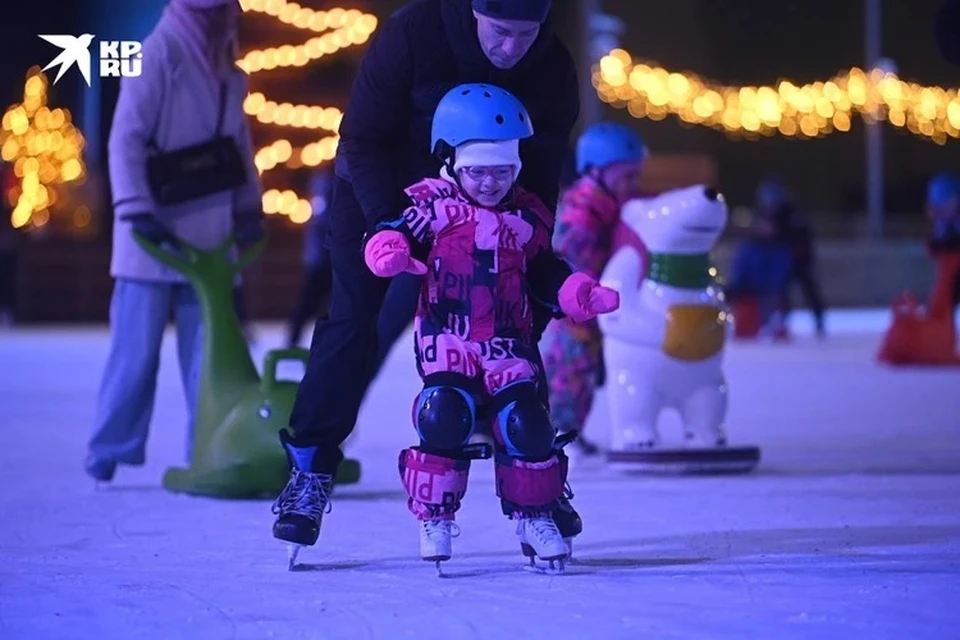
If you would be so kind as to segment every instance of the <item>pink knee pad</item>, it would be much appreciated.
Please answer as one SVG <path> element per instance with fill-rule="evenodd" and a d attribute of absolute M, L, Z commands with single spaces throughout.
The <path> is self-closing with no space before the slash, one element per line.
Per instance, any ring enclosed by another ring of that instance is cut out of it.
<path fill-rule="evenodd" d="M 554 456 L 544 462 L 525 462 L 499 453 L 496 457 L 495 471 L 497 492 L 498 497 L 510 506 L 510 511 L 518 513 L 539 513 L 552 511 L 557 505 L 558 499 L 562 496 L 564 483 L 563 470 L 560 460 Z"/>
<path fill-rule="evenodd" d="M 399 471 L 404 488 L 408 496 L 408 509 L 420 520 L 446 519 L 453 520 L 466 491 L 470 464 L 468 460 L 459 460 L 422 452 L 417 448 L 409 448 L 401 451 L 399 458 Z"/>

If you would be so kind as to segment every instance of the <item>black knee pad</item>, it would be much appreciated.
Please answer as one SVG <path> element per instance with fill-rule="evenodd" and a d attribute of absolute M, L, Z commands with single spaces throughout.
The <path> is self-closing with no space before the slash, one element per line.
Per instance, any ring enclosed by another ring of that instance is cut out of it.
<path fill-rule="evenodd" d="M 469 442 L 476 424 L 477 412 L 476 402 L 468 384 L 456 384 L 460 381 L 452 377 L 448 379 L 439 379 L 432 376 L 425 380 L 424 388 L 417 397 L 414 405 L 413 422 L 421 441 L 423 447 L 431 451 L 451 451 L 460 449 Z"/>
<path fill-rule="evenodd" d="M 545 407 L 540 398 L 536 384 L 530 381 L 525 381 L 512 384 L 502 389 L 493 397 L 494 409 L 496 413 L 496 426 L 499 431 L 498 437 L 509 456 L 535 461 L 546 460 L 553 455 L 556 430 Z"/>

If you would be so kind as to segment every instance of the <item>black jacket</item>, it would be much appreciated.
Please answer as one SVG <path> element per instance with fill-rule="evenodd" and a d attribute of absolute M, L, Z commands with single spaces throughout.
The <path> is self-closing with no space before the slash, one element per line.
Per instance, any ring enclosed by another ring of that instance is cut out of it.
<path fill-rule="evenodd" d="M 960 66 L 960 0 L 949 0 L 941 6 L 935 18 L 934 33 L 939 48 L 943 56 L 954 65 Z"/>
<path fill-rule="evenodd" d="M 572 55 L 545 24 L 530 51 L 512 70 L 499 70 L 488 61 L 480 47 L 470 0 L 415 0 L 382 23 L 367 49 L 354 82 L 341 125 L 336 170 L 338 176 L 351 183 L 371 231 L 380 220 L 395 218 L 407 205 L 402 189 L 424 178 L 438 176 L 441 164 L 430 152 L 431 117 L 443 94 L 458 84 L 473 82 L 492 83 L 509 91 L 520 99 L 529 111 L 535 131 L 534 137 L 521 143 L 522 170 L 518 181 L 554 209 L 557 201 L 561 170 L 570 134 L 579 113 L 579 90 Z"/>

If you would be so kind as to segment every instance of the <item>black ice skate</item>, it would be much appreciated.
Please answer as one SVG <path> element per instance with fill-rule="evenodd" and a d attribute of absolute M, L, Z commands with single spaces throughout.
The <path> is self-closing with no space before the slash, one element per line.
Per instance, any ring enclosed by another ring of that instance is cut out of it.
<path fill-rule="evenodd" d="M 272 512 L 278 516 L 272 528 L 274 537 L 288 543 L 288 569 L 293 570 L 300 549 L 305 546 L 312 546 L 318 541 L 323 514 L 331 510 L 332 505 L 330 499 L 335 473 L 320 473 L 315 471 L 317 446 L 297 447 L 286 432 L 281 432 L 280 437 L 290 459 L 292 469 L 289 481 L 273 505 Z"/>
<path fill-rule="evenodd" d="M 573 539 L 582 533 L 583 524 L 580 516 L 571 503 L 574 495 L 567 478 L 569 463 L 563 449 L 567 445 L 580 439 L 576 430 L 567 433 L 558 435 L 554 444 L 554 448 L 564 470 L 564 490 L 562 495 L 559 499 L 557 508 L 553 510 L 552 517 L 566 545 L 568 554 L 567 561 L 572 561 L 573 553 Z"/>

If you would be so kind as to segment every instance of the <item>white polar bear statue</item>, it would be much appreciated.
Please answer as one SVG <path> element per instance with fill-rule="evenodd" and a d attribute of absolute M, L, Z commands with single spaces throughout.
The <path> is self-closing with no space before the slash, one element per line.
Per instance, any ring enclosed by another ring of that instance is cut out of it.
<path fill-rule="evenodd" d="M 622 222 L 642 239 L 649 253 L 647 265 L 636 248 L 627 246 L 615 252 L 602 274 L 601 283 L 620 292 L 620 309 L 598 317 L 602 333 L 608 397 L 611 413 L 611 446 L 607 457 L 611 462 L 632 465 L 641 470 L 719 471 L 748 471 L 760 461 L 758 448 L 727 448 L 724 420 L 727 412 L 727 385 L 723 371 L 724 350 L 730 326 L 720 290 L 715 286 L 709 255 L 727 223 L 728 213 L 724 197 L 713 189 L 700 185 L 664 193 L 657 197 L 630 201 L 623 206 Z M 684 431 L 684 446 L 667 449 L 661 446 L 657 423 L 661 412 L 668 407 L 679 411 Z"/>

